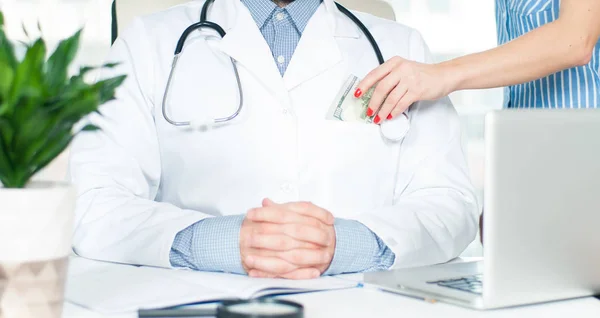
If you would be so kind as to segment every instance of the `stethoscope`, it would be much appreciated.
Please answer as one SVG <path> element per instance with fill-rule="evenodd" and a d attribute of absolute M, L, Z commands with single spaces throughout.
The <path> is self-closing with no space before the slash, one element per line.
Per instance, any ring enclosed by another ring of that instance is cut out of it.
<path fill-rule="evenodd" d="M 211 127 L 229 122 L 238 117 L 242 110 L 244 105 L 244 100 L 243 91 L 236 62 L 232 57 L 230 59 L 237 83 L 239 100 L 239 104 L 235 112 L 228 116 L 219 118 L 207 118 L 196 122 L 186 121 L 177 121 L 170 118 L 167 113 L 167 103 L 171 86 L 180 55 L 181 55 L 186 41 L 190 34 L 197 30 L 204 28 L 214 30 L 223 38 L 226 34 L 225 30 L 219 25 L 213 22 L 207 21 L 207 17 L 209 6 L 216 0 L 207 0 L 204 4 L 201 11 L 200 22 L 193 24 L 186 29 L 179 39 L 176 48 L 162 103 L 162 113 L 165 120 L 170 124 L 179 127 L 194 127 L 203 130 L 207 129 Z M 402 140 L 408 131 L 410 125 L 408 115 L 404 114 L 393 121 L 402 121 L 393 125 L 388 122 L 381 123 L 381 132 L 383 137 L 391 141 L 397 141 Z M 370 32 L 367 28 L 356 16 L 343 6 L 336 2 L 336 5 L 339 10 L 356 24 L 366 37 L 372 47 L 380 65 L 385 62 L 379 46 Z M 378 109 L 374 116 L 380 111 Z"/>

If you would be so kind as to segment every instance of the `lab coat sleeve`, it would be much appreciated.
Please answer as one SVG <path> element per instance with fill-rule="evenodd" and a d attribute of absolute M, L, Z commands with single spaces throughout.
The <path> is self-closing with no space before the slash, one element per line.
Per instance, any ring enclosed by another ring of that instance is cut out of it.
<path fill-rule="evenodd" d="M 463 147 L 459 118 L 448 97 L 435 101 L 420 102 L 413 105 L 410 110 L 411 130 L 402 143 L 398 164 L 397 182 L 392 203 L 360 215 L 358 220 L 376 233 L 395 254 L 395 260 L 392 268 L 420 266 L 446 262 L 458 256 L 476 236 L 478 211 L 478 205 L 472 184 L 469 176 L 465 153 Z M 419 33 L 414 30 L 410 40 L 410 59 L 424 62 L 431 62 L 430 54 Z"/>
<path fill-rule="evenodd" d="M 115 99 L 99 108 L 102 114 L 89 117 L 89 121 L 102 129 L 97 132 L 80 134 L 72 144 L 69 172 L 70 178 L 77 188 L 76 221 L 73 239 L 74 251 L 79 255 L 93 259 L 123 263 L 164 267 L 171 267 L 169 256 L 173 241 L 177 233 L 208 216 L 197 211 L 185 210 L 173 205 L 154 201 L 158 193 L 161 176 L 160 152 L 157 138 L 152 109 L 160 104 L 153 100 L 154 82 L 153 66 L 158 63 L 141 21 L 137 20 L 114 45 L 109 55 L 109 61 L 122 63 L 117 67 L 103 72 L 101 78 L 125 74 L 129 77 L 118 90 Z"/>

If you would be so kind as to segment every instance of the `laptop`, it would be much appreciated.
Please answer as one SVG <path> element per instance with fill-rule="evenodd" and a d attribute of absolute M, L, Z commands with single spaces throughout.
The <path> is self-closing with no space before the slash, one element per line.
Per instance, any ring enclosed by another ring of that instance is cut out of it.
<path fill-rule="evenodd" d="M 492 309 L 596 295 L 600 294 L 600 110 L 506 110 L 491 112 L 486 116 L 485 127 L 486 150 L 483 237 L 485 261 L 447 264 L 366 274 L 365 283 L 391 292 L 433 301 L 440 301 L 477 309 Z"/>

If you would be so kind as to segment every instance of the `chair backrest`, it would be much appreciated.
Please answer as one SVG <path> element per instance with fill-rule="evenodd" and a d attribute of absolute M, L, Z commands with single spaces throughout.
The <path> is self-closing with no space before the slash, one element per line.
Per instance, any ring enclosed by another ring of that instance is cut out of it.
<path fill-rule="evenodd" d="M 118 30 L 126 27 L 134 17 L 157 12 L 182 3 L 188 2 L 191 0 L 113 0 L 113 18 L 112 37 L 114 41 L 118 34 Z M 369 13 L 386 19 L 395 20 L 395 14 L 391 5 L 385 1 L 379 0 L 338 0 L 339 3 L 350 9 Z"/>

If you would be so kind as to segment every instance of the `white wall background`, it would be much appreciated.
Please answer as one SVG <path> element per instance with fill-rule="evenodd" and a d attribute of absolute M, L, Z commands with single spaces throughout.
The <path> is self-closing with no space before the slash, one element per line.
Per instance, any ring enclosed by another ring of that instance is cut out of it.
<path fill-rule="evenodd" d="M 438 62 L 461 55 L 494 47 L 496 43 L 494 13 L 494 0 L 389 0 L 396 12 L 397 20 L 402 23 L 418 29 L 428 43 Z M 61 39 L 69 36 L 81 27 L 85 27 L 82 46 L 75 67 L 82 64 L 91 65 L 101 64 L 110 46 L 110 12 L 111 0 L 0 0 L 0 8 L 4 13 L 8 32 L 12 39 L 27 40 L 21 27 L 24 23 L 32 37 L 37 36 L 36 25 L 39 19 L 44 37 L 48 39 L 51 49 Z M 473 181 L 478 188 L 481 199 L 483 180 L 483 131 L 484 115 L 487 111 L 502 107 L 502 93 L 500 89 L 495 90 L 467 91 L 453 94 L 451 97 L 461 117 L 467 142 L 469 159 Z M 37 177 L 43 179 L 64 179 L 68 155 L 64 154 Z M 465 255 L 477 255 L 481 253 L 480 245 L 476 242 L 467 251 Z"/>

